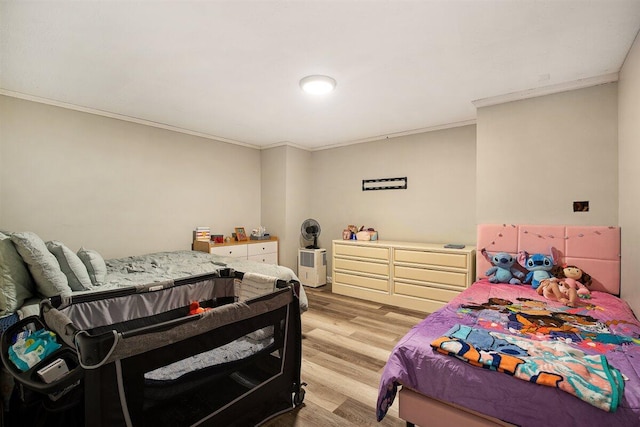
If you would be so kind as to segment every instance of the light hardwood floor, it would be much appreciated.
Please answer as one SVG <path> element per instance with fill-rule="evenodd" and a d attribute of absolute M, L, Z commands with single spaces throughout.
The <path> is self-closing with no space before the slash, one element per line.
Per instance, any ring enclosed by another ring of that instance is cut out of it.
<path fill-rule="evenodd" d="M 304 403 L 295 410 L 269 421 L 265 426 L 272 427 L 297 426 L 311 427 L 342 426 L 404 426 L 405 422 L 398 418 L 397 400 L 381 424 L 376 421 L 375 402 L 381 373 L 388 356 L 398 340 L 414 325 L 428 314 L 333 294 L 329 285 L 318 288 L 305 288 L 309 301 L 309 310 L 302 315 L 303 346 L 302 381 L 307 383 Z"/>

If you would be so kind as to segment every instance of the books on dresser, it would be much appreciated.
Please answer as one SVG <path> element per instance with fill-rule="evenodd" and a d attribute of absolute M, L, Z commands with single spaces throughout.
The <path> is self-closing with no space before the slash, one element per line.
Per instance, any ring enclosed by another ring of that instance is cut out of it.
<path fill-rule="evenodd" d="M 193 232 L 193 240 L 196 241 L 209 241 L 211 236 L 210 231 L 210 227 L 196 227 L 196 228 Z"/>

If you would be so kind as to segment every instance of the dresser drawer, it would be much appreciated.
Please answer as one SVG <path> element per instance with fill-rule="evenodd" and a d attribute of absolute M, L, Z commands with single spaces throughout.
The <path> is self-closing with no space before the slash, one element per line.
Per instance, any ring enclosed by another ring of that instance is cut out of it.
<path fill-rule="evenodd" d="M 247 245 L 234 245 L 230 246 L 210 247 L 210 253 L 221 256 L 230 257 L 236 257 L 247 258 Z"/>
<path fill-rule="evenodd" d="M 467 274 L 463 273 L 447 271 L 433 270 L 429 269 L 400 266 L 394 266 L 394 278 L 436 283 L 466 288 L 467 286 Z"/>
<path fill-rule="evenodd" d="M 342 258 L 334 258 L 334 268 L 337 270 L 345 270 L 370 274 L 374 274 L 388 277 L 389 273 L 389 264 L 368 262 Z"/>
<path fill-rule="evenodd" d="M 454 291 L 426 286 L 400 282 L 394 282 L 394 294 L 403 295 L 438 301 L 446 303 L 461 293 L 458 291 Z"/>
<path fill-rule="evenodd" d="M 268 254 L 264 254 L 252 255 L 248 257 L 248 260 L 262 263 L 271 264 L 277 264 L 278 260 L 278 254 L 276 253 L 266 253 Z"/>
<path fill-rule="evenodd" d="M 465 254 L 447 253 L 423 251 L 396 249 L 394 252 L 394 258 L 395 262 L 434 265 L 446 267 L 461 268 L 467 268 L 467 262 L 468 258 Z"/>
<path fill-rule="evenodd" d="M 335 244 L 334 249 L 334 256 L 349 256 L 361 258 L 367 258 L 386 261 L 389 261 L 389 249 L 380 247 L 372 247 L 353 245 L 349 245 Z"/>
<path fill-rule="evenodd" d="M 389 283 L 388 279 L 381 279 L 348 274 L 336 272 L 333 278 L 334 283 L 338 283 L 344 285 L 349 285 L 363 288 L 372 289 L 383 291 L 388 291 L 389 287 Z"/>
<path fill-rule="evenodd" d="M 258 255 L 272 253 L 278 253 L 278 243 L 274 241 L 275 242 L 253 243 L 248 245 L 248 256 L 251 257 L 255 255 Z"/>

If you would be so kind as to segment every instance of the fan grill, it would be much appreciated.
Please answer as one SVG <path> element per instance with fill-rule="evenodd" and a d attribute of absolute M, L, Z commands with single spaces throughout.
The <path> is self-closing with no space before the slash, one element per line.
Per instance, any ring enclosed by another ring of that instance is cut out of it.
<path fill-rule="evenodd" d="M 321 228 L 319 224 L 316 220 L 312 219 L 307 219 L 302 223 L 301 228 L 301 233 L 302 237 L 306 240 L 313 240 L 313 244 L 305 247 L 308 249 L 320 249 L 317 245 L 317 239 L 321 232 Z"/>

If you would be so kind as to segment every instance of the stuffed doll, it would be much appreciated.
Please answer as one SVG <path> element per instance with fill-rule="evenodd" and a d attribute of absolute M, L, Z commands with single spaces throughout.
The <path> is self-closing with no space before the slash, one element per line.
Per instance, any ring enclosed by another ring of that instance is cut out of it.
<path fill-rule="evenodd" d="M 592 280 L 591 276 L 575 265 L 566 265 L 562 266 L 555 266 L 552 270 L 553 276 L 559 279 L 561 283 L 563 283 L 570 288 L 575 289 L 579 298 L 587 299 L 591 298 L 590 292 L 587 286 L 591 285 Z"/>
<path fill-rule="evenodd" d="M 559 302 L 570 307 L 574 307 L 578 299 L 578 295 L 576 289 L 569 286 L 566 283 L 555 277 L 541 279 L 539 286 L 536 290 L 539 295 L 541 295 L 550 300 Z"/>
<path fill-rule="evenodd" d="M 529 271 L 524 280 L 524 283 L 531 283 L 533 289 L 537 289 L 543 279 L 547 279 L 552 277 L 550 272 L 555 264 L 554 258 L 557 258 L 556 249 L 552 247 L 551 250 L 551 255 L 548 256 L 540 253 L 537 253 L 530 256 L 525 250 L 518 253 L 518 262 Z"/>
<path fill-rule="evenodd" d="M 501 252 L 494 254 L 487 252 L 486 249 L 482 249 L 481 253 L 487 261 L 488 261 L 494 265 L 485 273 L 490 283 L 499 283 L 520 284 L 522 283 L 520 279 L 524 277 L 524 273 L 512 266 L 516 263 L 516 259 L 506 252 Z"/>

